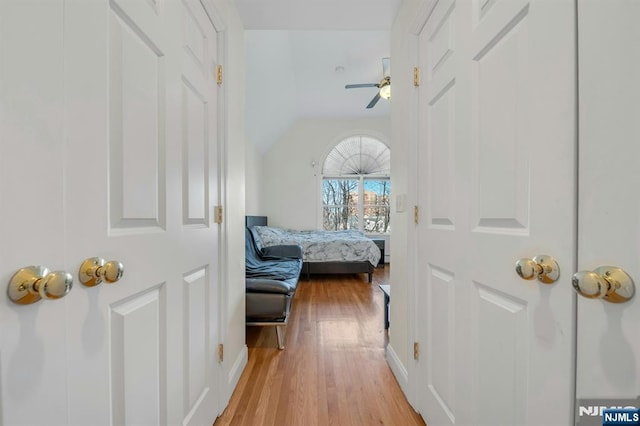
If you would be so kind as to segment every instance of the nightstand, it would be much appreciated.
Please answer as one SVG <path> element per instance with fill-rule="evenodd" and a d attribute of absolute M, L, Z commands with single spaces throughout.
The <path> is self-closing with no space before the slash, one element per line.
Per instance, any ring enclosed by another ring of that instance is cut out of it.
<path fill-rule="evenodd" d="M 382 284 L 378 287 L 383 291 L 384 295 L 384 328 L 387 329 L 389 328 L 389 314 L 390 292 L 390 285 Z"/>

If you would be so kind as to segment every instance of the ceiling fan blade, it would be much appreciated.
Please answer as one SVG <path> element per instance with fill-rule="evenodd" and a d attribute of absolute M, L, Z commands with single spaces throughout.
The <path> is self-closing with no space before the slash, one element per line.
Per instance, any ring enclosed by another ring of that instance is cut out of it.
<path fill-rule="evenodd" d="M 391 77 L 390 76 L 390 58 L 382 58 L 383 72 L 383 78 Z"/>
<path fill-rule="evenodd" d="M 379 86 L 378 83 L 369 83 L 365 84 L 351 84 L 345 85 L 346 90 L 347 89 L 354 88 L 373 87 L 377 87 Z"/>
<path fill-rule="evenodd" d="M 369 109 L 374 107 L 381 97 L 379 93 L 377 93 L 367 106 L 366 108 Z"/>

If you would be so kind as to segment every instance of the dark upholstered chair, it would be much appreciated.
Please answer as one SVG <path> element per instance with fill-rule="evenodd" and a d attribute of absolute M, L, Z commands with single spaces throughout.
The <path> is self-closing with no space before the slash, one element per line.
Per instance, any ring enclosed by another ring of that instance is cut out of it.
<path fill-rule="evenodd" d="M 293 299 L 303 263 L 302 258 L 303 252 L 300 246 L 292 245 L 274 246 L 262 248 L 257 245 L 251 230 L 247 228 L 245 240 L 246 270 L 246 324 L 253 326 L 276 326 L 278 345 L 279 349 L 284 349 L 284 335 Z"/>

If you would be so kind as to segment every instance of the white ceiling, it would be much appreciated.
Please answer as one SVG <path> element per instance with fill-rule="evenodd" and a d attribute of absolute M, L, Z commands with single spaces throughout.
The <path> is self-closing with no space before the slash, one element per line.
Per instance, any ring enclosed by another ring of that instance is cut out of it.
<path fill-rule="evenodd" d="M 389 115 L 389 101 L 381 99 L 374 108 L 367 110 L 366 106 L 376 93 L 376 88 L 344 89 L 345 84 L 379 82 L 382 77 L 382 57 L 390 57 L 390 28 L 401 0 L 234 0 L 246 29 L 247 78 L 246 119 L 248 139 L 264 153 L 299 117 L 370 117 Z"/>

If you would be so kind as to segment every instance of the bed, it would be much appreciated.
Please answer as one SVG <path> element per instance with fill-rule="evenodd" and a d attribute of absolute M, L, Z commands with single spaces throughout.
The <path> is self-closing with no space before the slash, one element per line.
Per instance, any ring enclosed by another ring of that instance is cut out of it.
<path fill-rule="evenodd" d="M 368 274 L 368 282 L 372 283 L 372 275 L 381 255 L 380 249 L 371 239 L 366 237 L 362 232 L 354 230 L 340 231 L 315 231 L 309 230 L 299 231 L 270 227 L 266 216 L 246 216 L 246 225 L 253 234 L 255 239 L 265 246 L 288 244 L 300 245 L 304 248 L 302 273 L 309 279 L 311 274 L 355 274 L 364 273 Z"/>

